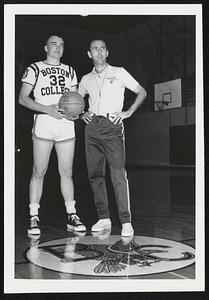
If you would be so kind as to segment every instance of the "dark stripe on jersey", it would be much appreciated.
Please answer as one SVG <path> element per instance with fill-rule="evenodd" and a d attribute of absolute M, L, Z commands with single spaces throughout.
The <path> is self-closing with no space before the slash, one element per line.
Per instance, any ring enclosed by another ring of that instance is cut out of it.
<path fill-rule="evenodd" d="M 38 70 L 37 69 L 35 64 L 31 64 L 30 67 L 34 72 L 35 73 L 35 77 L 37 77 Z"/>
<path fill-rule="evenodd" d="M 23 83 L 26 83 L 32 86 L 34 85 L 26 81 L 22 80 Z"/>
<path fill-rule="evenodd" d="M 74 70 L 70 65 L 69 67 L 69 71 L 71 78 L 72 81 L 74 77 Z"/>
<path fill-rule="evenodd" d="M 35 74 L 35 78 L 34 89 L 35 87 L 38 79 L 39 73 L 39 68 L 38 67 L 35 63 L 29 66 L 34 70 Z"/>

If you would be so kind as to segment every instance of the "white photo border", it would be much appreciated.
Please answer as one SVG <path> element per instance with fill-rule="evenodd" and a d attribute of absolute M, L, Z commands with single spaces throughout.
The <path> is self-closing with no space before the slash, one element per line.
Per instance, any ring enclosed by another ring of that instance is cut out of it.
<path fill-rule="evenodd" d="M 165 5 L 161 4 L 152 5 L 136 4 L 121 4 L 106 5 L 100 4 L 77 5 L 63 4 L 31 4 L 27 5 L 23 4 L 6 4 L 4 7 L 4 105 L 5 109 L 4 114 L 4 149 L 5 159 L 4 184 L 5 188 L 4 201 L 4 213 L 5 225 L 4 234 L 5 238 L 4 243 L 4 293 L 64 293 L 69 292 L 73 293 L 94 292 L 143 292 L 198 291 L 204 291 L 205 287 L 205 276 L 204 272 L 205 268 L 205 235 L 204 218 L 205 214 L 204 191 L 204 128 L 203 99 L 203 52 L 202 29 L 202 5 L 198 4 L 191 5 L 179 4 L 169 4 Z M 14 131 L 15 127 L 15 25 L 15 15 L 49 15 L 53 14 L 60 15 L 66 15 L 66 11 L 70 11 L 70 15 L 102 15 L 107 14 L 134 15 L 196 15 L 196 99 L 198 99 L 196 107 L 196 218 L 196 270 L 195 279 L 189 280 L 152 280 L 151 285 L 149 280 L 132 279 L 123 281 L 119 280 L 106 280 L 104 285 L 104 280 L 92 280 L 57 280 L 55 285 L 53 280 L 47 280 L 15 279 L 15 262 L 14 243 L 15 239 L 14 230 L 14 188 L 15 178 L 14 171 L 15 135 Z"/>

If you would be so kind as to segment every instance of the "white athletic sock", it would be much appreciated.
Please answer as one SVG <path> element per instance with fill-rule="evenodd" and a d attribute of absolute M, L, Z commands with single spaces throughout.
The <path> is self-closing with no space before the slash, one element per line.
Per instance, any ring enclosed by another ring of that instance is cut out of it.
<path fill-rule="evenodd" d="M 66 211 L 68 214 L 72 213 L 76 213 L 75 205 L 76 201 L 72 200 L 73 201 L 66 201 L 65 203 Z"/>
<path fill-rule="evenodd" d="M 31 203 L 30 205 L 29 203 L 30 215 L 33 216 L 38 215 L 38 210 L 40 206 L 38 203 Z"/>

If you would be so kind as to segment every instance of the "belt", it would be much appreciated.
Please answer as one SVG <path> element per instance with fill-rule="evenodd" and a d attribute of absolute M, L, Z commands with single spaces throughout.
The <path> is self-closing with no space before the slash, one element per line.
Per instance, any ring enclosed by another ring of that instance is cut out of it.
<path fill-rule="evenodd" d="M 94 114 L 91 116 L 98 117 L 104 117 L 109 119 L 112 120 L 116 117 L 116 115 L 112 113 L 99 113 L 101 114 L 96 115 L 98 114 Z"/>

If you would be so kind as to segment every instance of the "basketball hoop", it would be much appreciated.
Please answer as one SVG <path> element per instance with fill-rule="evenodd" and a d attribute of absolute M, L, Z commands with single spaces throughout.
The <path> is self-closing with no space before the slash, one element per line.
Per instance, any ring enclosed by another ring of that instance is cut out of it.
<path fill-rule="evenodd" d="M 162 100 L 158 101 L 155 101 L 156 106 L 160 112 L 161 111 L 164 110 L 165 107 L 169 107 L 168 106 L 172 101 L 172 93 L 170 92 L 165 92 L 167 93 L 163 93 L 162 96 Z"/>
<path fill-rule="evenodd" d="M 166 105 L 167 107 L 169 103 L 170 102 L 165 101 L 155 101 L 155 103 L 159 111 L 162 111 Z"/>

